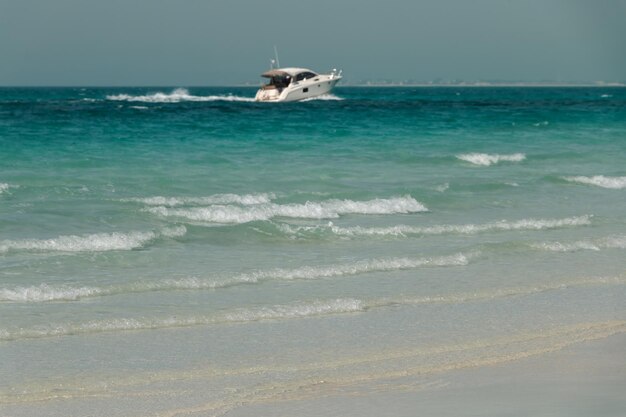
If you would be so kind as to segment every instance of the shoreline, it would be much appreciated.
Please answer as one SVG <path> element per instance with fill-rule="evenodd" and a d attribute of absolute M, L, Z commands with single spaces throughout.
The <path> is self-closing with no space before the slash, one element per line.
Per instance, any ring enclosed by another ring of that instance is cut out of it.
<path fill-rule="evenodd" d="M 298 415 L 304 417 L 322 415 L 362 416 L 393 415 L 397 417 L 411 417 L 415 415 L 434 415 L 442 417 L 507 416 L 549 415 L 559 417 L 598 415 L 615 417 L 622 416 L 626 401 L 622 393 L 626 385 L 626 363 L 620 359 L 626 345 L 626 333 L 618 333 L 604 338 L 576 343 L 561 350 L 483 367 L 452 370 L 441 374 L 426 375 L 419 381 L 408 382 L 401 389 L 353 391 L 344 387 L 320 397 L 271 403 L 251 403 L 229 410 L 229 415 L 236 417 L 255 415 Z"/>

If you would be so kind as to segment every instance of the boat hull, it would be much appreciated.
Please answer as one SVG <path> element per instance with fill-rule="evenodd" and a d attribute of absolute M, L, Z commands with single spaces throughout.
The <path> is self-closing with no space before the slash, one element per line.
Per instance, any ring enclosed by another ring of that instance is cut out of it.
<path fill-rule="evenodd" d="M 316 97 L 329 93 L 341 78 L 337 76 L 332 77 L 327 75 L 320 75 L 312 79 L 293 83 L 281 90 L 275 89 L 269 90 L 259 89 L 254 100 L 261 102 L 286 102 L 299 101 Z"/>

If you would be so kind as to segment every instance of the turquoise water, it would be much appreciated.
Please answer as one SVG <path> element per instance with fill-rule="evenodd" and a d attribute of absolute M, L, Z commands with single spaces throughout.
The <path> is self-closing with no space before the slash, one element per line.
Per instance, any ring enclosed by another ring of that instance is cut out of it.
<path fill-rule="evenodd" d="M 252 102 L 254 88 L 96 88 L 32 89 L 0 88 L 0 406 L 10 415 L 104 415 L 214 415 L 261 402 L 277 403 L 347 391 L 396 390 L 454 369 L 477 368 L 551 351 L 626 331 L 626 88 L 338 88 L 334 95 L 299 103 L 271 104 Z"/>

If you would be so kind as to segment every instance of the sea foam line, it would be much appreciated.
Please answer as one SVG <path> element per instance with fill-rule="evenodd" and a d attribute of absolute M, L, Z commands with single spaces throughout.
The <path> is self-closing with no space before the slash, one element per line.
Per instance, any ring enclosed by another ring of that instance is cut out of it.
<path fill-rule="evenodd" d="M 594 176 L 571 176 L 561 177 L 566 181 L 589 185 L 592 185 L 604 188 L 611 189 L 622 189 L 626 188 L 626 176 L 616 177 L 611 177 L 600 175 Z"/>
<path fill-rule="evenodd" d="M 541 250 L 556 252 L 572 252 L 586 250 L 599 251 L 605 249 L 626 249 L 626 236 L 622 235 L 616 235 L 593 239 L 582 240 L 564 243 L 556 241 L 550 242 L 544 242 L 531 244 L 531 247 Z"/>
<path fill-rule="evenodd" d="M 243 195 L 231 194 L 219 194 L 203 197 L 170 197 L 158 196 L 139 198 L 130 198 L 122 199 L 123 202 L 135 202 L 144 204 L 150 206 L 162 206 L 171 207 L 189 205 L 235 204 L 244 205 L 253 205 L 269 203 L 277 197 L 272 193 L 260 193 L 258 194 L 247 194 Z"/>
<path fill-rule="evenodd" d="M 558 219 L 524 219 L 516 221 L 509 221 L 505 220 L 482 224 L 448 225 L 439 225 L 422 227 L 405 225 L 400 225 L 385 227 L 364 227 L 360 226 L 348 227 L 340 227 L 330 222 L 326 225 L 306 226 L 294 226 L 286 224 L 278 224 L 279 229 L 284 233 L 292 235 L 324 232 L 328 231 L 336 235 L 349 237 L 360 236 L 383 236 L 404 237 L 412 235 L 468 234 L 474 234 L 493 231 L 540 230 L 590 225 L 592 216 L 585 215 Z"/>
<path fill-rule="evenodd" d="M 526 155 L 522 153 L 517 153 L 505 155 L 497 154 L 475 153 L 470 153 L 466 154 L 460 154 L 456 156 L 459 159 L 471 163 L 475 165 L 484 166 L 489 166 L 503 161 L 512 162 L 520 162 L 526 159 Z"/>
<path fill-rule="evenodd" d="M 214 324 L 254 322 L 264 320 L 280 320 L 364 311 L 361 300 L 353 299 L 336 299 L 334 300 L 318 300 L 305 302 L 246 309 L 242 308 L 211 315 L 199 315 L 184 317 L 175 316 L 162 318 L 117 318 L 101 320 L 96 320 L 80 323 L 63 323 L 46 325 L 28 328 L 0 329 L 0 341 L 5 341 L 96 333 L 138 330 L 148 330 L 185 327 Z"/>
<path fill-rule="evenodd" d="M 371 308 L 398 305 L 429 304 L 454 304 L 479 301 L 487 301 L 512 297 L 526 296 L 548 292 L 575 288 L 608 285 L 626 285 L 626 279 L 623 275 L 615 277 L 598 277 L 584 278 L 541 285 L 510 287 L 461 293 L 415 297 L 384 298 L 363 304 L 367 308 Z"/>
<path fill-rule="evenodd" d="M 232 323 L 246 323 L 267 320 L 284 320 L 352 313 L 362 313 L 370 310 L 403 305 L 436 304 L 455 304 L 469 302 L 478 302 L 518 296 L 526 296 L 545 292 L 585 286 L 602 285 L 624 285 L 626 282 L 623 277 L 585 279 L 548 285 L 487 290 L 477 292 L 439 295 L 423 297 L 405 297 L 364 300 L 352 298 L 342 298 L 327 300 L 318 300 L 297 302 L 252 308 L 241 308 L 205 315 L 194 315 L 186 317 L 177 316 L 160 318 L 116 318 L 74 323 L 51 324 L 26 328 L 10 328 L 0 329 L 0 340 L 5 341 L 95 333 L 173 328 Z"/>
<path fill-rule="evenodd" d="M 142 232 L 137 231 L 124 233 L 119 232 L 94 234 L 81 236 L 73 235 L 60 236 L 56 238 L 48 239 L 38 239 L 6 240 L 0 241 L 0 253 L 23 250 L 27 251 L 56 252 L 98 252 L 107 251 L 130 250 L 140 248 L 149 242 L 161 237 L 180 237 L 186 234 L 187 230 L 183 225 L 171 228 L 166 228 L 157 232 L 154 231 Z"/>
<path fill-rule="evenodd" d="M 429 211 L 426 207 L 410 196 L 385 199 L 377 199 L 366 201 L 338 200 L 330 200 L 322 202 L 307 202 L 303 204 L 283 204 L 269 203 L 243 207 L 232 205 L 213 205 L 205 207 L 183 208 L 169 208 L 165 206 L 148 207 L 144 210 L 162 216 L 183 218 L 194 221 L 201 221 L 226 224 L 238 224 L 256 221 L 264 221 L 277 217 L 314 219 L 337 218 L 341 215 L 348 214 L 404 214 Z"/>
<path fill-rule="evenodd" d="M 212 279 L 190 278 L 170 279 L 155 281 L 140 281 L 136 283 L 103 287 L 74 287 L 65 285 L 56 287 L 45 284 L 37 286 L 9 288 L 0 289 L 0 301 L 25 302 L 70 301 L 85 298 L 130 293 L 140 293 L 156 291 L 218 289 L 247 284 L 254 284 L 267 281 L 286 281 L 323 279 L 356 275 L 375 272 L 387 272 L 432 267 L 463 266 L 468 264 L 470 259 L 478 254 L 467 254 L 459 253 L 451 256 L 412 258 L 395 258 L 362 260 L 350 263 L 322 266 L 306 266 L 290 269 L 279 268 L 255 271 L 227 277 Z"/>
<path fill-rule="evenodd" d="M 130 95 L 126 94 L 112 95 L 105 96 L 108 100 L 115 101 L 140 102 L 153 103 L 176 103 L 188 101 L 191 102 L 211 102 L 216 101 L 239 102 L 255 102 L 254 98 L 229 95 L 221 95 L 199 96 L 190 95 L 187 89 L 179 88 L 168 94 L 159 92 L 149 95 Z"/>

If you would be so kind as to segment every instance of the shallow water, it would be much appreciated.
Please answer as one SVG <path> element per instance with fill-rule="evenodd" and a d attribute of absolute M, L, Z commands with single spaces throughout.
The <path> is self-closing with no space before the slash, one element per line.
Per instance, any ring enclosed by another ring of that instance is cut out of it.
<path fill-rule="evenodd" d="M 375 389 L 394 392 L 427 376 L 547 354 L 584 341 L 601 339 L 626 330 L 626 164 L 626 89 L 598 88 L 338 88 L 333 95 L 302 103 L 253 103 L 254 88 L 0 89 L 0 405 L 11 415 L 73 415 L 97 408 L 96 415 L 217 414 L 235 410 L 241 404 L 284 401 Z"/>

